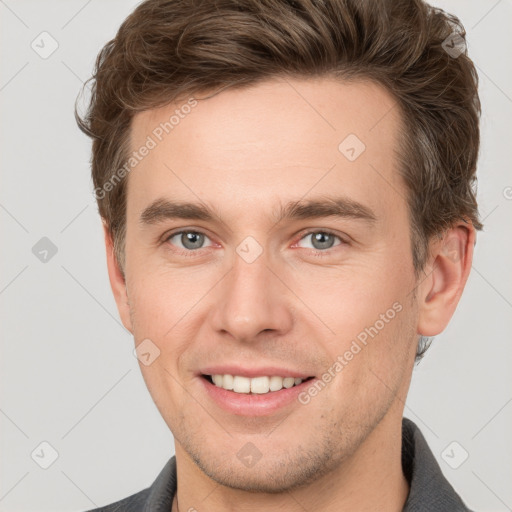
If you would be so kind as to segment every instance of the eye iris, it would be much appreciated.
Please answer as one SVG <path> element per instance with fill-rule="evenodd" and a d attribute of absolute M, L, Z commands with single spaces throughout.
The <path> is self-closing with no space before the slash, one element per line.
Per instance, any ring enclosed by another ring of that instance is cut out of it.
<path fill-rule="evenodd" d="M 188 249 L 196 249 L 201 248 L 204 242 L 204 235 L 200 233 L 194 232 L 184 232 L 181 236 L 181 241 L 184 247 Z M 334 236 L 329 233 L 323 232 L 317 232 L 311 234 L 313 242 L 313 246 L 317 249 L 327 249 L 332 247 L 334 242 Z"/>
<path fill-rule="evenodd" d="M 328 233 L 322 232 L 312 233 L 313 246 L 317 249 L 327 249 L 333 246 L 334 240 L 334 236 Z M 320 245 L 318 246 L 316 245 L 317 241 Z"/>
<path fill-rule="evenodd" d="M 200 248 L 204 241 L 204 235 L 194 232 L 184 232 L 181 237 L 181 241 L 184 247 L 188 249 L 195 249 Z M 189 245 L 191 242 L 192 246 Z"/>

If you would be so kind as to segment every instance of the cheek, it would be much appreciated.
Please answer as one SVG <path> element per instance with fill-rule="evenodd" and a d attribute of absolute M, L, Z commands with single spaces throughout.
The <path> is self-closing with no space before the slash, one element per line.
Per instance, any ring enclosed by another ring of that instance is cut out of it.
<path fill-rule="evenodd" d="M 346 323 L 352 322 L 352 335 L 341 330 L 341 319 L 339 325 L 342 333 L 336 344 L 332 343 L 328 348 L 331 360 L 338 363 L 336 375 L 333 381 L 332 396 L 339 397 L 341 407 L 352 417 L 361 421 L 360 416 L 364 410 L 370 416 L 385 412 L 402 388 L 405 379 L 414 357 L 414 346 L 413 311 L 402 303 L 395 302 L 383 310 L 383 317 L 373 315 L 368 316 L 368 320 L 363 326 L 354 324 L 352 319 Z"/>
<path fill-rule="evenodd" d="M 197 331 L 204 322 L 204 312 L 199 305 L 207 290 L 211 289 L 213 285 L 208 285 L 209 281 L 205 275 L 199 276 L 193 271 L 184 271 L 151 269 L 146 265 L 143 272 L 133 275 L 132 285 L 129 289 L 130 310 L 136 345 L 147 339 L 156 345 L 159 356 L 157 362 L 162 366 L 163 371 L 163 365 L 176 376 L 181 365 L 183 355 L 189 349 Z M 151 374 L 150 369 L 144 366 L 143 371 L 148 371 L 148 379 Z M 167 379 L 169 375 L 162 374 L 159 379 Z M 168 384 L 173 384 L 171 379 Z M 158 378 L 153 375 L 152 379 Z"/>
<path fill-rule="evenodd" d="M 164 272 L 144 266 L 139 272 L 132 273 L 132 282 L 129 288 L 129 297 L 132 311 L 137 320 L 144 326 L 161 335 L 167 331 L 161 331 L 167 324 L 167 330 L 191 308 L 201 295 L 199 292 L 202 288 L 201 284 L 190 277 L 184 277 L 181 272 Z"/>
<path fill-rule="evenodd" d="M 311 287 L 307 300 L 310 307 L 329 329 L 330 334 L 324 338 L 323 344 L 331 362 L 342 361 L 344 377 L 356 387 L 363 381 L 375 380 L 372 370 L 379 375 L 385 371 L 389 373 L 407 365 L 410 358 L 414 339 L 414 310 L 411 306 L 411 297 L 410 292 L 412 285 L 407 275 L 390 260 L 381 259 L 378 266 L 376 257 L 371 265 L 360 265 L 325 281 L 320 278 L 320 273 L 307 277 L 310 284 L 315 283 L 316 287 Z M 316 317 L 314 325 L 319 325 Z"/>
<path fill-rule="evenodd" d="M 330 269 L 324 269 L 312 270 L 293 276 L 298 296 L 302 298 L 306 306 L 305 311 L 309 317 L 312 312 L 317 322 L 320 318 L 333 339 L 345 339 L 354 338 L 366 328 L 378 322 L 378 329 L 382 330 L 382 322 L 387 323 L 395 317 L 396 309 L 400 309 L 400 305 L 392 307 L 397 302 L 402 305 L 404 293 L 404 285 L 400 282 L 399 277 L 391 274 L 392 269 L 388 269 L 383 265 L 378 265 L 375 259 L 365 263 L 349 264 L 338 270 Z M 381 315 L 385 315 L 383 321 Z"/>

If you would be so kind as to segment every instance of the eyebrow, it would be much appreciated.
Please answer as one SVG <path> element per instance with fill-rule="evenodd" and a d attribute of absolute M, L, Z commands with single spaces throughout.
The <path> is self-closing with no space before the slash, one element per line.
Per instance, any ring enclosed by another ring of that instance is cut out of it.
<path fill-rule="evenodd" d="M 316 199 L 293 201 L 279 206 L 274 216 L 276 224 L 284 220 L 302 220 L 326 217 L 335 217 L 349 219 L 361 220 L 371 225 L 377 221 L 377 216 L 369 207 L 349 198 L 343 197 L 324 197 Z M 220 219 L 218 213 L 204 204 L 171 200 L 163 198 L 159 198 L 142 211 L 139 221 L 143 225 L 153 225 L 167 220 L 178 219 L 212 221 Z"/>

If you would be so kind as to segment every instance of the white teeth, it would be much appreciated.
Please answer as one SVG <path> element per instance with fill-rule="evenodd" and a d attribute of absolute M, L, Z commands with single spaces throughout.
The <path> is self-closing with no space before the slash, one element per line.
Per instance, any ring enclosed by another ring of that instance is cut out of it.
<path fill-rule="evenodd" d="M 283 379 L 283 387 L 287 388 L 291 388 L 294 384 L 295 383 L 294 381 L 295 379 L 291 377 L 287 377 Z"/>
<path fill-rule="evenodd" d="M 270 392 L 269 391 L 269 377 L 263 376 L 262 377 L 258 377 L 250 379 L 251 385 L 250 383 L 251 392 L 254 393 L 262 394 Z"/>
<path fill-rule="evenodd" d="M 278 376 L 273 376 L 271 377 L 270 378 L 269 387 L 270 391 L 277 391 L 283 388 L 283 378 Z"/>
<path fill-rule="evenodd" d="M 223 376 L 222 385 L 223 388 L 227 390 L 233 390 L 233 383 L 234 379 L 232 375 L 227 374 Z"/>
<path fill-rule="evenodd" d="M 251 379 L 245 377 L 239 376 L 234 376 L 233 381 L 233 391 L 237 392 L 238 393 L 249 393 L 250 391 L 251 383 Z"/>
<path fill-rule="evenodd" d="M 273 376 L 261 376 L 253 378 L 249 378 L 241 376 L 235 376 L 228 374 L 222 375 L 218 374 L 211 376 L 213 382 L 216 386 L 239 393 L 245 393 L 264 394 L 269 392 L 278 391 L 283 388 L 290 388 L 303 382 L 301 378 Z"/>

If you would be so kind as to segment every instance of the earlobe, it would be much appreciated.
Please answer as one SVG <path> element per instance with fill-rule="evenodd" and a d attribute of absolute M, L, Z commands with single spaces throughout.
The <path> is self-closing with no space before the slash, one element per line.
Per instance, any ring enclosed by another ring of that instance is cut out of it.
<path fill-rule="evenodd" d="M 113 241 L 105 221 L 103 221 L 103 225 L 106 251 L 108 274 L 111 287 L 123 325 L 133 334 L 130 313 L 125 277 L 121 271 L 119 264 L 115 255 Z"/>
<path fill-rule="evenodd" d="M 427 278 L 420 284 L 418 298 L 419 308 L 418 334 L 425 336 L 435 336 L 442 332 L 446 327 L 454 313 L 465 286 L 471 269 L 475 239 L 475 228 L 470 224 L 460 224 L 449 229 L 440 240 L 436 240 L 432 243 L 430 271 Z"/>

